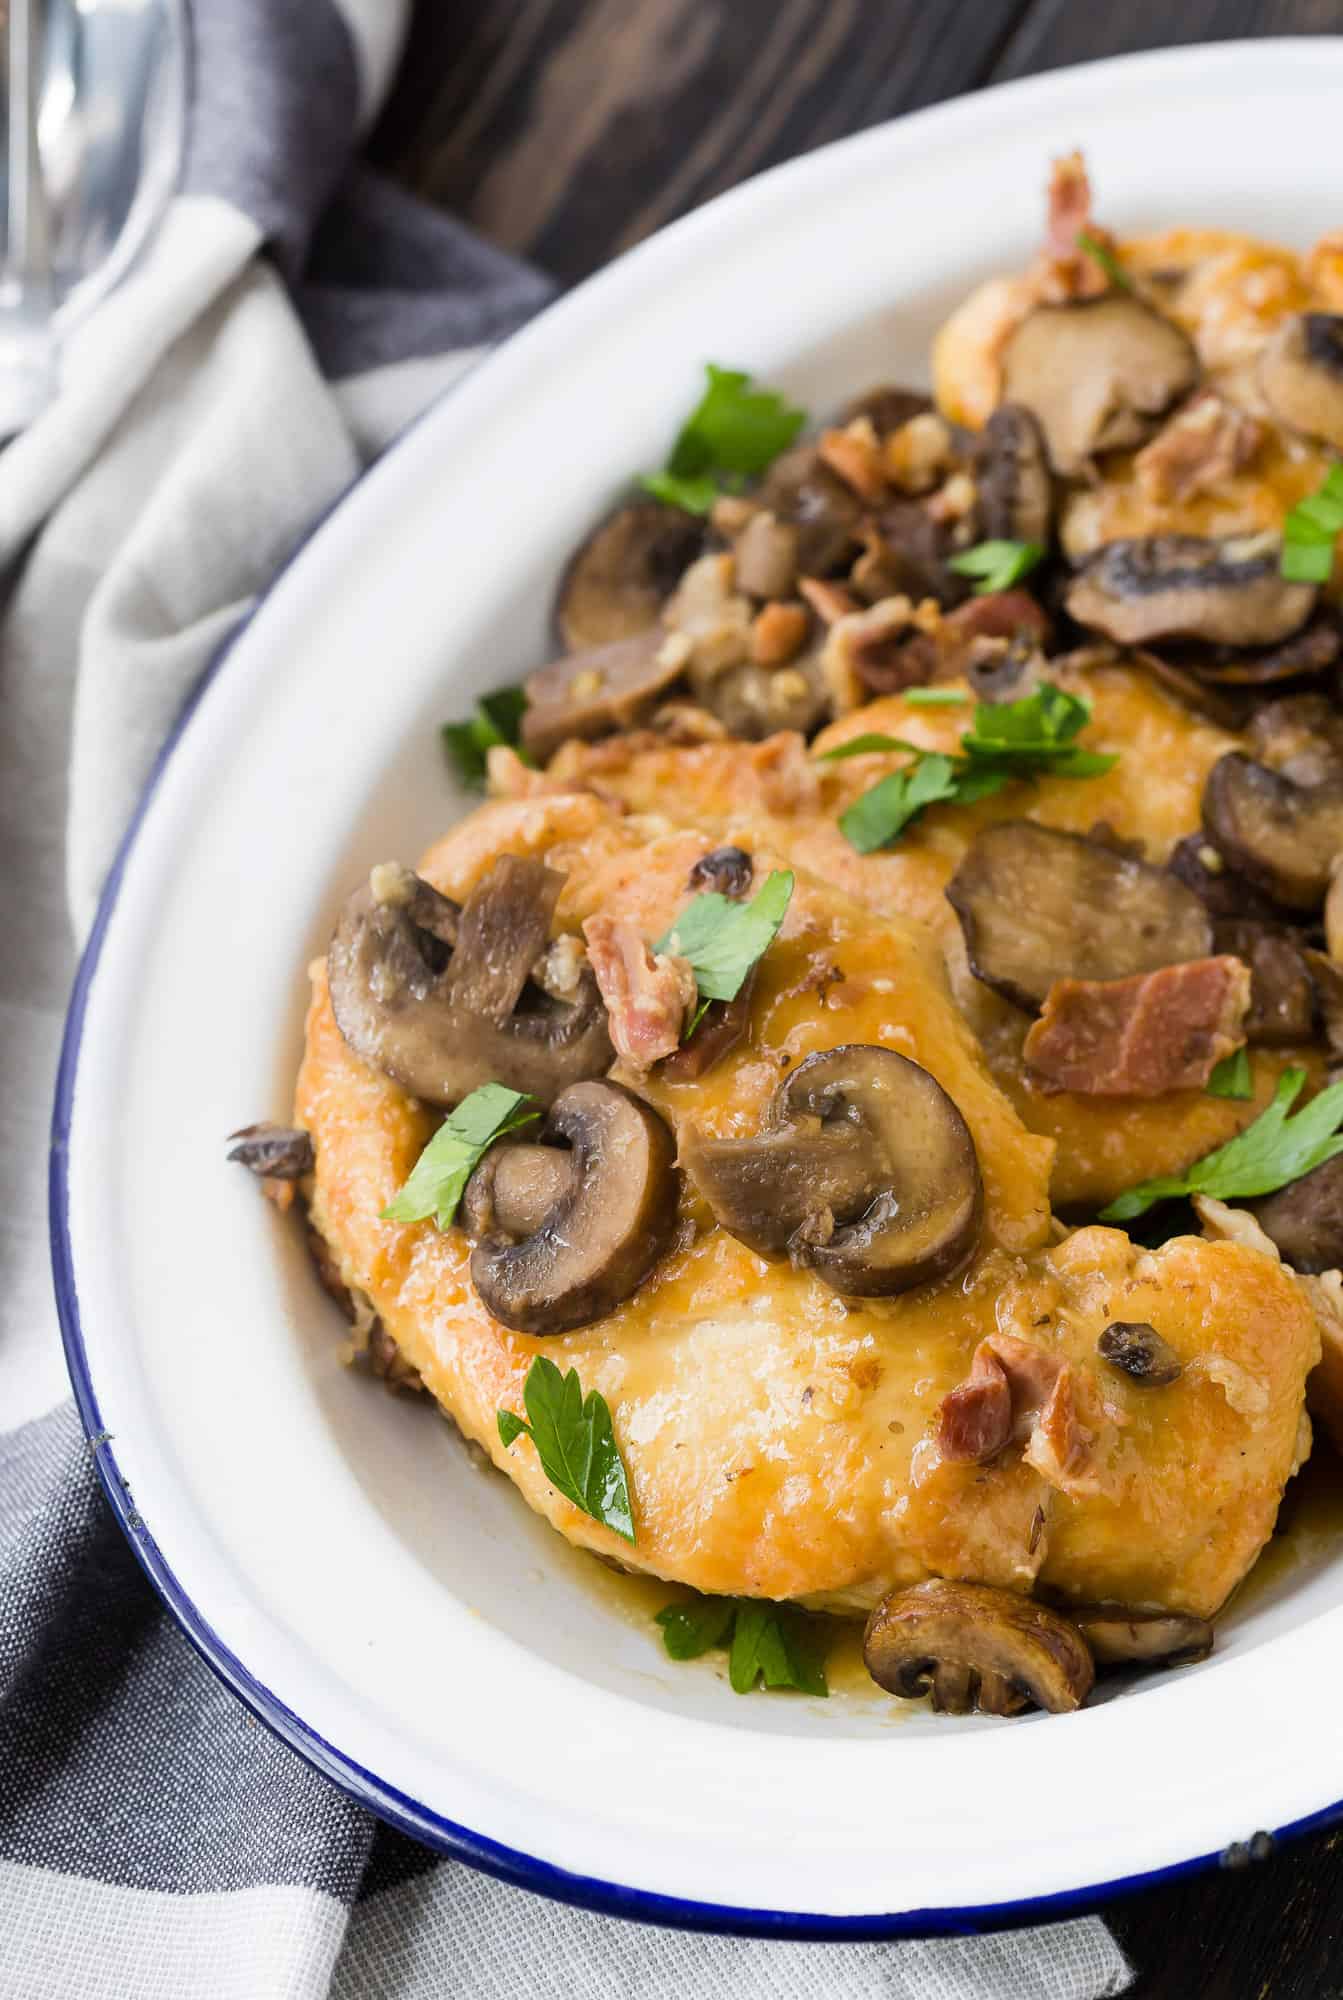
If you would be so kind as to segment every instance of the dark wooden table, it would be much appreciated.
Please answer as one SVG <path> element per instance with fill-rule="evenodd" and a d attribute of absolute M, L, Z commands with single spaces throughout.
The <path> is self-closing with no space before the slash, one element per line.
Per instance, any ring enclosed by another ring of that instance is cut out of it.
<path fill-rule="evenodd" d="M 375 158 L 419 193 L 449 208 L 567 284 L 581 278 L 660 225 L 764 167 L 899 113 L 1007 78 L 1123 51 L 1244 36 L 1343 31 L 1343 0 L 427 0 L 425 0 L 421 0 L 405 63 L 372 145 Z M 1343 2000 L 1343 1835 L 1342 1831 L 1311 1836 L 1246 1869 L 1206 1874 L 1118 1901 L 1105 1912 L 1139 1969 L 1138 2000 Z M 1023 1839 L 1048 1804 L 1023 1801 Z"/>

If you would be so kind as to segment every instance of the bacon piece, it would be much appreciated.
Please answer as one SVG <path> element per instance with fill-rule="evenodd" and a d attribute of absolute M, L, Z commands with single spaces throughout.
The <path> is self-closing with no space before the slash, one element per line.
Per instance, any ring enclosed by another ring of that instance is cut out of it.
<path fill-rule="evenodd" d="M 960 641 L 982 636 L 1010 639 L 1023 631 L 1042 643 L 1049 637 L 1050 621 L 1043 607 L 1025 590 L 1010 589 L 973 597 L 946 615 L 943 621 L 943 633 Z"/>
<path fill-rule="evenodd" d="M 1014 1441 L 1024 1443 L 1023 1459 L 1060 1490 L 1088 1490 L 1087 1467 L 1098 1430 L 1084 1419 L 1085 1388 L 1073 1367 L 1060 1356 L 1011 1334 L 995 1334 L 977 1345 L 968 1377 L 944 1398 L 939 1413 L 937 1443 L 945 1460 L 985 1464 Z"/>
<path fill-rule="evenodd" d="M 1035 1080 L 1047 1090 L 1069 1090 L 1091 1095 L 1152 1097 L 1174 1089 L 1202 1087 L 1217 1062 L 1244 1042 L 1243 1022 L 1250 1002 L 1250 970 L 1239 958 L 1219 955 L 1113 981 L 1058 980 L 1051 986 L 1041 1015 L 1025 1037 L 1024 1052 Z"/>
<path fill-rule="evenodd" d="M 1086 234 L 1106 248 L 1113 248 L 1113 236 L 1095 224 L 1091 214 L 1091 189 L 1082 153 L 1076 150 L 1053 161 L 1048 192 L 1045 244 L 1040 259 L 1043 296 L 1056 300 L 1096 296 L 1108 289 L 1110 280 L 1093 257 L 1078 246 L 1079 235 Z"/>
<path fill-rule="evenodd" d="M 679 1047 L 684 1023 L 697 994 L 694 972 L 685 958 L 652 953 L 633 922 L 597 914 L 587 919 L 582 926 L 594 975 L 608 1012 L 611 1040 L 618 1054 L 636 1069 L 644 1070 Z"/>
<path fill-rule="evenodd" d="M 1186 403 L 1139 453 L 1134 462 L 1138 482 L 1146 497 L 1156 503 L 1187 501 L 1203 491 L 1213 491 L 1252 460 L 1264 439 L 1264 427 L 1253 417 L 1224 400 L 1215 390 L 1205 388 Z"/>

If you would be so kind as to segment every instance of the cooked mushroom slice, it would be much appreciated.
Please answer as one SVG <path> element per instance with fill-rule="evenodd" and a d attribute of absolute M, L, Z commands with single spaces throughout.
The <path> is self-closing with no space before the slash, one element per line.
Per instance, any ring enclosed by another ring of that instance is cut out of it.
<path fill-rule="evenodd" d="M 935 1579 L 889 1594 L 870 1615 L 864 1638 L 864 1661 L 872 1678 L 884 1689 L 908 1699 L 931 1693 L 934 1708 L 946 1712 L 1012 1714 L 1032 1704 L 1056 1714 L 1075 1710 L 1087 1698 L 1095 1678 L 1089 1647 L 1073 1622 L 1032 1599 L 987 1586 Z"/>
<path fill-rule="evenodd" d="M 1150 435 L 1157 421 L 1197 380 L 1199 361 L 1183 330 L 1129 293 L 1111 291 L 1091 299 L 1037 307 L 1019 324 L 1003 354 L 1003 400 L 1025 406 L 1040 423 L 1054 470 L 1069 477 L 1082 473 L 1096 453 L 1139 444 Z"/>
<path fill-rule="evenodd" d="M 1271 900 L 1228 865 L 1219 851 L 1201 831 L 1184 837 L 1172 850 L 1166 865 L 1202 902 L 1212 918 L 1261 922 L 1281 921 L 1281 914 Z"/>
<path fill-rule="evenodd" d="M 1313 1274 L 1343 1266 L 1343 1157 L 1335 1157 L 1271 1195 L 1244 1203 L 1277 1247 L 1286 1262 L 1299 1272 Z"/>
<path fill-rule="evenodd" d="M 1098 1339 L 1098 1351 L 1103 1358 L 1134 1382 L 1146 1386 L 1166 1386 L 1178 1379 L 1182 1372 L 1182 1364 L 1174 1351 L 1150 1323 L 1115 1321 L 1107 1326 Z"/>
<path fill-rule="evenodd" d="M 1024 635 L 1018 640 L 977 642 L 966 665 L 965 678 L 977 702 L 993 705 L 1015 702 L 1032 694 L 1038 689 L 1048 670 L 1044 654 L 1029 636 Z"/>
<path fill-rule="evenodd" d="M 1245 724 L 1252 707 L 1253 696 L 1247 693 L 1228 691 L 1206 681 L 1187 666 L 1167 659 L 1149 648 L 1133 648 L 1127 656 L 1130 663 L 1140 668 L 1185 707 L 1229 732 L 1238 732 Z"/>
<path fill-rule="evenodd" d="M 1229 863 L 1279 903 L 1293 909 L 1316 910 L 1328 891 L 1332 860 L 1343 847 L 1343 781 L 1303 786 L 1238 752 L 1230 752 L 1213 767 L 1205 786 L 1201 811 L 1206 832 Z"/>
<path fill-rule="evenodd" d="M 1266 344 L 1259 359 L 1259 385 L 1275 416 L 1293 429 L 1343 449 L 1343 316 L 1319 312 L 1308 312 L 1283 321 Z"/>
<path fill-rule="evenodd" d="M 1168 872 L 1092 840 L 1023 820 L 998 822 L 980 832 L 945 891 L 961 923 L 970 966 L 976 977 L 1022 1008 L 1039 1009 L 1056 979 L 1114 980 L 1211 955 L 1212 924 L 1197 896 Z"/>
<path fill-rule="evenodd" d="M 749 1026 L 752 994 L 755 981 L 754 966 L 735 998 L 729 1001 L 711 1000 L 693 1030 L 678 1049 L 658 1062 L 657 1073 L 660 1080 L 678 1082 L 698 1080 L 741 1042 Z"/>
<path fill-rule="evenodd" d="M 829 696 L 818 654 L 813 653 L 775 669 L 748 662 L 725 668 L 691 666 L 691 683 L 697 699 L 736 738 L 754 742 L 786 729 L 810 735 L 830 713 Z"/>
<path fill-rule="evenodd" d="M 531 980 L 530 973 L 543 948 L 562 878 L 539 862 L 505 855 L 478 885 L 462 911 L 406 870 L 386 864 L 345 903 L 328 955 L 331 1002 L 340 1031 L 356 1054 L 428 1104 L 452 1106 L 486 1081 L 499 1081 L 548 1103 L 567 1085 L 602 1073 L 613 1059 L 605 1011 L 590 971 L 582 970 L 572 1001 L 555 1000 Z M 457 948 L 451 950 L 440 933 L 448 928 L 457 932 Z M 438 923 L 440 934 L 432 933 L 425 918 Z"/>
<path fill-rule="evenodd" d="M 750 854 L 738 846 L 728 844 L 717 847 L 703 854 L 690 870 L 687 886 L 691 892 L 709 891 L 718 893 L 732 899 L 741 899 L 752 886 L 754 864 Z"/>
<path fill-rule="evenodd" d="M 1080 1630 L 1097 1666 L 1189 1664 L 1207 1657 L 1213 1646 L 1213 1625 L 1191 1614 L 1150 1610 L 1137 1610 L 1118 1604 L 1098 1603 L 1068 1606 L 1068 1618 Z"/>
<path fill-rule="evenodd" d="M 862 504 L 857 495 L 821 461 L 816 443 L 806 442 L 795 446 L 773 463 L 757 496 L 762 506 L 798 529 L 797 565 L 803 575 L 824 575 L 838 568 L 857 545 Z"/>
<path fill-rule="evenodd" d="M 1053 486 L 1043 438 L 1038 422 L 1027 407 L 1009 402 L 1001 404 L 992 414 L 982 432 L 976 467 L 981 531 L 984 537 L 1049 545 L 1053 512 Z"/>
<path fill-rule="evenodd" d="M 1237 956 L 1251 969 L 1250 1006 L 1243 1023 L 1245 1039 L 1253 1044 L 1283 1047 L 1311 1040 L 1315 1014 L 1315 987 L 1299 940 L 1281 925 L 1234 917 L 1217 921 L 1214 928 L 1216 950 Z"/>
<path fill-rule="evenodd" d="M 862 417 L 868 418 L 879 436 L 884 436 L 900 428 L 913 418 L 932 410 L 932 400 L 928 393 L 896 385 L 880 384 L 854 398 L 844 406 L 838 420 L 840 427 L 846 427 Z"/>
<path fill-rule="evenodd" d="M 595 650 L 564 656 L 533 673 L 526 682 L 527 704 L 521 727 L 522 744 L 537 761 L 545 762 L 564 741 L 574 738 L 588 740 L 637 725 L 651 715 L 666 691 L 683 675 L 688 649 L 657 627 Z"/>
<path fill-rule="evenodd" d="M 964 1264 L 978 1240 L 984 1201 L 975 1146 L 960 1111 L 930 1073 L 890 1049 L 857 1043 L 814 1053 L 775 1092 L 765 1128 L 756 1138 L 707 1138 L 690 1127 L 682 1136 L 681 1161 L 724 1228 L 764 1256 L 787 1254 L 845 1296 L 883 1296 L 944 1278 Z"/>
<path fill-rule="evenodd" d="M 1187 535 L 1157 536 L 1107 542 L 1083 563 L 1065 595 L 1066 610 L 1079 622 L 1122 644 L 1141 645 L 1164 638 L 1186 638 L 1239 647 L 1271 645 L 1298 631 L 1316 604 L 1315 586 L 1287 581 L 1279 572 L 1279 543 L 1275 537 L 1257 534 L 1217 540 Z"/>
<path fill-rule="evenodd" d="M 314 1163 L 314 1151 L 310 1133 L 298 1128 L 288 1128 L 269 1123 L 261 1123 L 242 1128 L 229 1135 L 230 1147 L 228 1159 L 245 1167 L 258 1176 L 269 1179 L 298 1180 L 311 1171 Z"/>
<path fill-rule="evenodd" d="M 674 1140 L 667 1126 L 652 1109 L 609 1082 L 589 1081 L 570 1086 L 555 1100 L 539 1146 L 496 1149 L 485 1157 L 468 1184 L 464 1200 L 468 1226 L 479 1233 L 470 1264 L 472 1279 L 488 1310 L 507 1327 L 536 1336 L 562 1333 L 605 1316 L 634 1292 L 665 1250 L 675 1224 Z M 512 1157 L 554 1152 L 555 1164 Z"/>
<path fill-rule="evenodd" d="M 1323 694 L 1299 694 L 1268 702 L 1254 712 L 1246 729 L 1247 746 L 1256 759 L 1299 785 L 1311 786 L 1343 778 L 1343 716 Z"/>
<path fill-rule="evenodd" d="M 703 551 L 704 524 L 698 517 L 650 498 L 621 505 L 598 525 L 570 559 L 557 593 L 555 619 L 565 648 L 574 653 L 607 646 L 657 625 L 660 609 L 686 567 Z"/>
<path fill-rule="evenodd" d="M 1217 649 L 1211 655 L 1191 654 L 1192 668 L 1203 681 L 1220 690 L 1253 689 L 1274 684 L 1319 677 L 1337 660 L 1341 647 L 1338 627 L 1328 616 L 1318 616 L 1302 630 L 1281 643 L 1261 650 Z"/>

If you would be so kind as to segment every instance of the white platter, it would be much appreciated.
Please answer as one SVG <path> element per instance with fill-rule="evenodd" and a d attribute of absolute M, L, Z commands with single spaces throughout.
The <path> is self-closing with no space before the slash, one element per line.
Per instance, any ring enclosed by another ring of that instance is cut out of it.
<path fill-rule="evenodd" d="M 570 544 L 637 467 L 658 462 L 709 358 L 750 369 L 820 411 L 874 379 L 920 377 L 932 329 L 971 282 L 1030 253 L 1049 156 L 1084 143 L 1106 222 L 1123 230 L 1180 221 L 1225 225 L 1304 244 L 1343 219 L 1327 136 L 1343 84 L 1343 41 L 1235 44 L 1091 65 L 961 100 L 821 151 L 753 182 L 666 231 L 560 303 L 488 361 L 386 455 L 304 547 L 216 668 L 168 750 L 106 893 L 72 1004 L 56 1110 L 52 1170 L 54 1263 L 71 1372 L 105 1486 L 151 1576 L 198 1647 L 259 1715 L 348 1790 L 423 1839 L 544 1892 L 663 1922 L 824 1937 L 973 1928 L 1094 1901 L 1127 1883 L 1197 1863 L 1259 1827 L 1284 1831 L 1335 1811 L 1343 1795 L 1343 1709 L 1328 1696 L 1343 1647 L 1343 1562 L 1307 1552 L 1226 1624 L 1214 1659 L 1067 1718 L 956 1723 L 851 1699 L 737 1698 L 711 1667 L 674 1666 L 645 1628 L 584 1585 L 582 1567 L 501 1480 L 477 1474 L 446 1424 L 378 1395 L 335 1363 L 338 1331 L 297 1239 L 223 1156 L 222 1137 L 247 1119 L 287 1115 L 310 955 L 323 947 L 339 898 L 373 858 L 417 853 L 461 809 L 445 778 L 436 725 L 542 658 L 553 579 Z"/>

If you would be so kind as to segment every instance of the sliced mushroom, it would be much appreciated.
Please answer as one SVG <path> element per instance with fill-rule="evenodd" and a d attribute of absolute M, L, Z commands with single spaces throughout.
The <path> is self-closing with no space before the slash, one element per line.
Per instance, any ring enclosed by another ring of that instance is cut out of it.
<path fill-rule="evenodd" d="M 1257 760 L 1299 785 L 1311 786 L 1343 779 L 1343 716 L 1323 694 L 1297 694 L 1266 703 L 1254 713 L 1245 731 L 1249 750 Z"/>
<path fill-rule="evenodd" d="M 1343 316 L 1320 312 L 1306 312 L 1284 321 L 1266 343 L 1259 360 L 1259 386 L 1276 417 L 1293 429 L 1343 449 Z"/>
<path fill-rule="evenodd" d="M 1332 862 L 1343 846 L 1343 780 L 1305 787 L 1238 752 L 1223 756 L 1208 775 L 1202 802 L 1203 824 L 1210 838 L 1229 863 L 1280 904 L 1299 910 L 1318 910 L 1328 889 Z"/>
<path fill-rule="evenodd" d="M 703 550 L 705 524 L 697 517 L 651 498 L 623 504 L 606 517 L 576 551 L 567 566 L 556 597 L 556 622 L 565 648 L 573 654 L 608 646 L 656 626 L 662 604 L 689 563 Z"/>
<path fill-rule="evenodd" d="M 1019 640 L 981 640 L 976 642 L 965 668 L 966 680 L 977 702 L 993 705 L 1015 702 L 1034 693 L 1046 677 L 1048 668 L 1044 655 L 1034 641 L 1024 634 Z"/>
<path fill-rule="evenodd" d="M 1246 693 L 1229 692 L 1209 683 L 1187 666 L 1168 659 L 1148 648 L 1133 648 L 1127 656 L 1130 663 L 1140 668 L 1186 708 L 1229 732 L 1237 732 L 1244 726 L 1252 707 L 1253 697 Z"/>
<path fill-rule="evenodd" d="M 1280 921 L 1281 914 L 1273 903 L 1241 875 L 1227 865 L 1225 858 L 1203 832 L 1186 835 L 1173 849 L 1166 864 L 1171 873 L 1196 894 L 1214 921 L 1221 919 L 1267 922 Z"/>
<path fill-rule="evenodd" d="M 690 870 L 687 886 L 692 892 L 715 892 L 732 899 L 741 899 L 752 887 L 754 864 L 751 855 L 741 847 L 729 844 L 717 847 L 702 855 Z"/>
<path fill-rule="evenodd" d="M 1197 381 L 1198 360 L 1191 342 L 1178 326 L 1127 292 L 1111 291 L 1094 298 L 1036 307 L 1015 330 L 1003 353 L 1003 400 L 1025 406 L 1040 423 L 1054 470 L 1068 477 L 1082 473 L 1097 453 L 1139 444 L 1151 434 L 1156 422 Z"/>
<path fill-rule="evenodd" d="M 298 1128 L 288 1128 L 269 1123 L 259 1123 L 240 1129 L 229 1135 L 230 1149 L 227 1158 L 263 1178 L 294 1181 L 300 1179 L 313 1169 L 314 1151 L 310 1133 Z"/>
<path fill-rule="evenodd" d="M 485 1306 L 504 1326 L 533 1335 L 552 1335 L 588 1324 L 611 1312 L 637 1289 L 667 1247 L 676 1219 L 673 1138 L 665 1122 L 649 1107 L 608 1081 L 572 1084 L 555 1100 L 539 1146 L 494 1148 L 478 1166 L 465 1192 L 464 1214 L 477 1239 L 471 1258 L 471 1276 Z M 550 1152 L 555 1160 L 542 1163 L 531 1156 Z"/>
<path fill-rule="evenodd" d="M 731 736 L 747 741 L 759 741 L 786 729 L 809 736 L 830 713 L 830 700 L 818 653 L 813 652 L 775 669 L 748 662 L 723 667 L 691 665 L 691 685 L 699 702 L 722 723 Z"/>
<path fill-rule="evenodd" d="M 895 1294 L 948 1276 L 968 1259 L 979 1236 L 984 1202 L 974 1142 L 958 1108 L 929 1072 L 889 1049 L 862 1043 L 814 1053 L 775 1092 L 764 1129 L 754 1138 L 708 1138 L 691 1127 L 682 1134 L 681 1160 L 722 1226 L 763 1256 L 784 1254 L 847 1297 Z"/>
<path fill-rule="evenodd" d="M 1087 838 L 1022 820 L 998 822 L 980 832 L 945 889 L 960 922 L 974 976 L 1019 1006 L 1038 1010 L 1056 979 L 1115 980 L 1212 955 L 1212 926 L 1198 897 L 1170 873 Z"/>
<path fill-rule="evenodd" d="M 1271 1195 L 1244 1203 L 1279 1250 L 1285 1261 L 1300 1273 L 1315 1274 L 1343 1266 L 1343 1155 L 1329 1160 Z"/>
<path fill-rule="evenodd" d="M 935 1579 L 887 1595 L 870 1616 L 864 1638 L 864 1661 L 877 1684 L 906 1699 L 931 1693 L 935 1710 L 963 1714 L 976 1707 L 987 1713 L 1010 1715 L 1032 1704 L 1056 1714 L 1075 1710 L 1087 1697 L 1095 1679 L 1090 1649 L 1073 1622 L 1032 1599 L 982 1585 Z"/>
<path fill-rule="evenodd" d="M 1150 1323 L 1114 1321 L 1107 1326 L 1098 1339 L 1097 1348 L 1103 1358 L 1132 1381 L 1144 1386 L 1167 1386 L 1179 1378 L 1183 1366 L 1174 1351 Z"/>
<path fill-rule="evenodd" d="M 1185 1613 L 1150 1610 L 1137 1610 L 1118 1604 L 1100 1603 L 1068 1606 L 1068 1618 L 1080 1630 L 1097 1666 L 1164 1665 L 1189 1664 L 1207 1657 L 1213 1646 L 1213 1627 L 1207 1620 Z"/>
<path fill-rule="evenodd" d="M 602 1073 L 613 1060 L 606 1014 L 590 971 L 584 966 L 571 1001 L 555 1000 L 530 978 L 530 970 L 541 952 L 562 878 L 539 862 L 505 855 L 478 885 L 462 911 L 407 870 L 384 864 L 345 904 L 327 957 L 331 1000 L 339 1030 L 357 1055 L 427 1103 L 451 1107 L 486 1081 L 498 1081 L 548 1103 L 570 1084 Z M 455 949 L 443 941 L 445 930 L 457 935 Z"/>
<path fill-rule="evenodd" d="M 816 443 L 808 442 L 797 445 L 773 462 L 757 496 L 762 506 L 772 511 L 779 520 L 791 523 L 798 531 L 797 560 L 801 573 L 823 576 L 839 568 L 857 545 L 862 505 L 857 495 L 822 463 Z"/>
<path fill-rule="evenodd" d="M 842 428 L 864 417 L 868 418 L 879 436 L 885 436 L 932 409 L 932 399 L 926 392 L 897 385 L 880 384 L 854 398 L 845 405 L 838 420 Z"/>
<path fill-rule="evenodd" d="M 1026 406 L 1005 402 L 993 412 L 982 431 L 976 466 L 982 536 L 1048 545 L 1051 537 L 1053 513 L 1053 484 L 1041 428 Z"/>
<path fill-rule="evenodd" d="M 1261 650 L 1217 649 L 1210 654 L 1194 653 L 1189 657 L 1192 670 L 1206 683 L 1220 690 L 1250 689 L 1318 677 L 1337 661 L 1340 650 L 1340 631 L 1331 618 L 1317 616 L 1302 630 L 1281 643 Z"/>
<path fill-rule="evenodd" d="M 1245 1038 L 1251 1044 L 1274 1046 L 1292 1045 L 1311 1040 L 1316 1008 L 1314 983 L 1299 940 L 1282 926 L 1243 918 L 1220 919 L 1213 928 L 1217 952 L 1235 954 L 1249 967 L 1251 975 L 1250 1007 L 1243 1023 Z"/>
<path fill-rule="evenodd" d="M 568 739 L 588 740 L 633 727 L 650 716 L 667 690 L 683 676 L 690 648 L 656 626 L 635 636 L 589 651 L 565 656 L 531 674 L 526 683 L 528 703 L 521 726 L 522 744 L 542 764 Z"/>
<path fill-rule="evenodd" d="M 1315 586 L 1286 580 L 1279 571 L 1279 544 L 1275 536 L 1257 535 L 1216 539 L 1185 535 L 1162 535 L 1105 543 L 1083 563 L 1065 595 L 1066 610 L 1080 623 L 1122 644 L 1139 645 L 1165 638 L 1186 638 L 1239 647 L 1272 645 L 1296 632 L 1310 615 L 1316 600 Z"/>
<path fill-rule="evenodd" d="M 916 601 L 930 595 L 945 607 L 961 604 L 971 592 L 969 582 L 947 566 L 954 547 L 947 523 L 937 520 L 920 500 L 907 498 L 888 499 L 868 524 L 867 555 L 879 569 L 882 595 L 905 594 Z M 861 562 L 853 579 L 866 593 Z"/>

